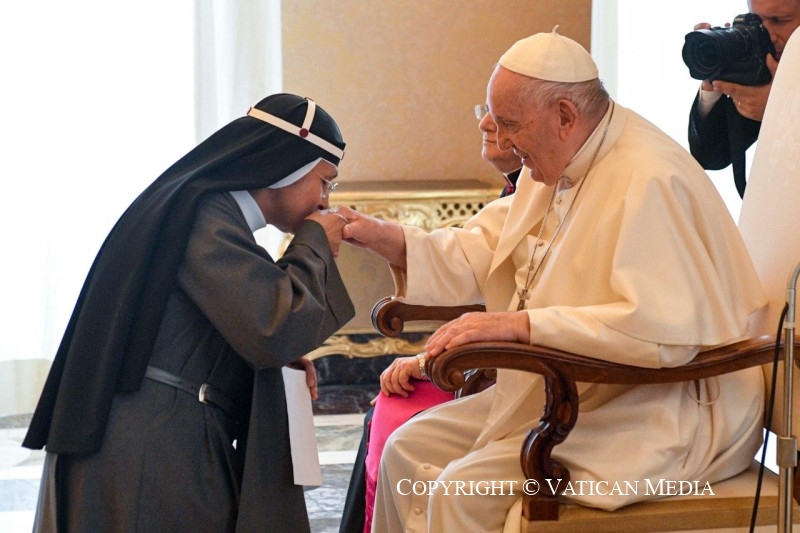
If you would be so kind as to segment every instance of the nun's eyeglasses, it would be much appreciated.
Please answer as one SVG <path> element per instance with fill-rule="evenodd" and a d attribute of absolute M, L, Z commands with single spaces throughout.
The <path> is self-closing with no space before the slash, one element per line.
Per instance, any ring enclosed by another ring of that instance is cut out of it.
<path fill-rule="evenodd" d="M 482 120 L 485 115 L 489 113 L 488 105 L 484 104 L 479 104 L 474 106 L 474 112 L 475 116 L 478 120 Z"/>
<path fill-rule="evenodd" d="M 315 170 L 311 170 L 320 178 L 324 184 L 324 187 L 322 191 L 321 198 L 323 199 L 328 198 L 331 193 L 335 191 L 338 186 L 338 183 L 330 180 L 321 175 L 320 173 Z"/>

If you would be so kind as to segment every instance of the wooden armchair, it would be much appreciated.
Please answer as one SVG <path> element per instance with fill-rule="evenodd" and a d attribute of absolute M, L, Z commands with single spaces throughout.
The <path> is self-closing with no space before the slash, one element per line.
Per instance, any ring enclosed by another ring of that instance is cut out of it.
<path fill-rule="evenodd" d="M 442 389 L 453 391 L 470 386 L 465 376 L 476 370 L 511 369 L 542 374 L 546 383 L 546 402 L 538 426 L 531 429 L 521 449 L 521 463 L 526 479 L 537 479 L 542 490 L 535 496 L 524 496 L 522 503 L 522 530 L 537 531 L 664 531 L 697 529 L 736 528 L 749 526 L 757 479 L 756 465 L 734 478 L 711 486 L 716 495 L 697 498 L 679 496 L 639 503 L 611 512 L 564 503 L 557 493 L 550 493 L 545 478 L 569 480 L 569 470 L 550 456 L 553 448 L 565 440 L 577 421 L 579 401 L 576 382 L 612 384 L 650 384 L 686 381 L 710 377 L 768 363 L 774 359 L 775 336 L 764 336 L 700 353 L 692 362 L 677 368 L 650 369 L 612 363 L 548 348 L 507 342 L 484 342 L 465 345 L 446 352 L 428 362 L 427 372 L 433 382 Z M 392 337 L 401 333 L 406 322 L 421 320 L 450 320 L 469 310 L 482 310 L 482 307 L 462 308 L 430 307 L 406 304 L 393 298 L 385 298 L 377 303 L 372 314 L 373 324 L 381 334 Z M 778 512 L 777 475 L 766 471 L 758 515 L 758 525 L 775 524 Z M 794 495 L 800 494 L 796 476 Z"/>

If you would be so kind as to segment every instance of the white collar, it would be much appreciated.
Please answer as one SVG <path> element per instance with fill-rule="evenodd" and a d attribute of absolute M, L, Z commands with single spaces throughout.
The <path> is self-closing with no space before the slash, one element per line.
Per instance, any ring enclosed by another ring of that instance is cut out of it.
<path fill-rule="evenodd" d="M 254 232 L 266 226 L 266 221 L 256 201 L 248 191 L 239 190 L 241 191 L 229 191 L 232 196 L 239 206 L 246 220 L 251 231 Z"/>

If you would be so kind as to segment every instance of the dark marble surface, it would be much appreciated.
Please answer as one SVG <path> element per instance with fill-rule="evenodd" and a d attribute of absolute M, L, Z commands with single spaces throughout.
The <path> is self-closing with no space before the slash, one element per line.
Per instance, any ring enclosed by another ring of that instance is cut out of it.
<path fill-rule="evenodd" d="M 343 355 L 330 355 L 314 360 L 320 385 L 370 385 L 377 384 L 381 373 L 397 355 L 390 354 L 367 357 L 350 357 Z M 381 336 L 377 334 L 352 334 L 347 336 L 353 343 L 366 344 Z M 429 334 L 424 332 L 408 332 L 401 335 L 402 339 L 409 343 L 419 343 Z"/>
<path fill-rule="evenodd" d="M 331 355 L 314 360 L 320 386 L 333 385 L 369 385 L 378 383 L 380 374 L 391 362 L 396 356 L 389 355 L 364 358 L 348 357 L 340 355 Z"/>
<path fill-rule="evenodd" d="M 351 358 L 340 355 L 330 355 L 314 361 L 317 372 L 319 385 L 319 399 L 313 403 L 314 414 L 340 414 L 363 413 L 369 409 L 370 403 L 377 395 L 380 390 L 379 381 L 380 374 L 391 362 L 396 356 L 390 355 L 367 358 Z"/>
<path fill-rule="evenodd" d="M 352 386 L 344 385 L 335 385 L 321 386 L 319 389 L 319 399 L 312 403 L 314 415 L 329 415 L 342 414 L 365 413 L 370 407 L 370 402 L 376 397 L 380 390 L 378 383 L 371 385 Z"/>

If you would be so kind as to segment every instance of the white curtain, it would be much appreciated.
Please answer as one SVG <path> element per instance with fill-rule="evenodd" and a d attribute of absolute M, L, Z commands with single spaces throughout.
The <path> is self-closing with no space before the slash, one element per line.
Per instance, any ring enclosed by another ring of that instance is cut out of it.
<path fill-rule="evenodd" d="M 130 202 L 165 169 L 223 123 L 244 114 L 248 106 L 280 87 L 280 0 L 235 2 L 145 0 L 121 3 L 102 0 L 46 1 L 0 3 L 0 70 L 3 80 L 0 102 L 0 180 L 0 229 L 4 254 L 0 266 L 0 415 L 31 413 L 86 274 L 106 234 Z"/>
<path fill-rule="evenodd" d="M 250 107 L 263 97 L 281 90 L 282 82 L 280 0 L 249 0 L 245 2 L 220 2 L 213 0 L 196 0 L 195 25 L 195 58 L 196 80 L 195 92 L 197 100 L 196 113 L 196 128 L 198 141 L 204 139 L 232 119 L 242 116 Z"/>
<path fill-rule="evenodd" d="M 656 4 L 639 0 L 604 0 L 592 3 L 592 54 L 598 64 L 600 75 L 613 98 L 621 104 L 636 111 L 655 124 L 688 149 L 687 131 L 689 110 L 701 82 L 691 78 L 681 56 L 685 35 L 699 22 L 707 22 L 717 27 L 732 21 L 735 16 L 748 10 L 746 0 L 677 0 Z M 729 167 L 723 170 L 707 172 L 736 220 L 742 204 L 733 184 L 732 171 Z M 754 152 L 754 146 L 747 154 L 748 168 Z"/>
<path fill-rule="evenodd" d="M 199 142 L 230 121 L 245 114 L 247 110 L 265 96 L 281 91 L 282 85 L 281 21 L 280 0 L 249 0 L 245 2 L 222 2 L 214 0 L 196 0 L 195 24 L 196 114 L 196 134 Z M 274 228 L 268 227 L 256 233 L 257 241 L 273 254 L 277 253 L 285 236 Z"/>

